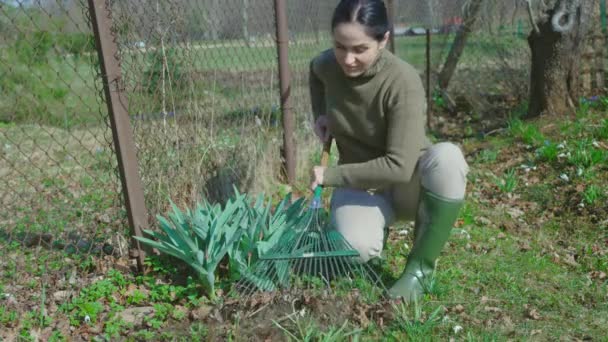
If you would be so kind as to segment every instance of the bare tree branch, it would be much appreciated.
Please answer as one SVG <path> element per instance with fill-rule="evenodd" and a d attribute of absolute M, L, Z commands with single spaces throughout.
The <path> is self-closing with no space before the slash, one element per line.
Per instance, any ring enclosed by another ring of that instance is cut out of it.
<path fill-rule="evenodd" d="M 533 13 L 532 4 L 532 0 L 525 0 L 527 3 L 528 12 L 530 20 L 536 34 L 539 34 L 540 32 L 540 31 L 536 22 L 536 20 Z"/>

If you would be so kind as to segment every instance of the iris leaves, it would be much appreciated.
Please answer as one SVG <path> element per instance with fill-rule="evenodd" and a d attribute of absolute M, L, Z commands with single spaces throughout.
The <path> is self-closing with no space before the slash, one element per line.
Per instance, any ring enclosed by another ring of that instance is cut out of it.
<path fill-rule="evenodd" d="M 235 195 L 223 207 L 218 204 L 211 204 L 206 201 L 199 203 L 192 209 L 188 209 L 184 212 L 172 203 L 172 212 L 166 217 L 157 215 L 160 231 L 147 230 L 143 231 L 150 237 L 134 237 L 138 240 L 161 252 L 182 260 L 195 270 L 210 298 L 215 298 L 216 271 L 220 263 L 227 256 L 230 271 L 229 280 L 234 281 L 244 275 L 249 275 L 249 270 L 261 255 L 273 247 L 285 232 L 296 230 L 305 218 L 304 198 L 291 203 L 291 195 L 286 196 L 273 210 L 270 202 L 260 195 L 253 202 L 248 195 L 240 194 L 235 188 Z M 283 268 L 279 264 L 276 271 Z"/>

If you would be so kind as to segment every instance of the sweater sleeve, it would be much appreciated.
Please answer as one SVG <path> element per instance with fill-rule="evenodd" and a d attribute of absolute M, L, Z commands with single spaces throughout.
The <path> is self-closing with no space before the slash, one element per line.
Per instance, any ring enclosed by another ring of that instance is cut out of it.
<path fill-rule="evenodd" d="M 309 69 L 309 87 L 311 102 L 313 117 L 314 122 L 320 115 L 325 115 L 326 111 L 325 100 L 325 95 L 324 86 L 322 82 L 315 73 L 314 67 L 315 59 L 310 62 Z"/>
<path fill-rule="evenodd" d="M 361 163 L 344 164 L 326 169 L 324 176 L 324 185 L 340 187 L 344 186 L 365 189 L 381 189 L 396 183 L 409 182 L 413 175 L 420 153 L 428 144 L 425 128 L 425 95 L 422 83 L 417 73 L 409 71 L 406 75 L 396 78 L 384 97 L 384 105 L 386 109 L 387 128 L 386 145 L 386 152 L 383 156 Z"/>

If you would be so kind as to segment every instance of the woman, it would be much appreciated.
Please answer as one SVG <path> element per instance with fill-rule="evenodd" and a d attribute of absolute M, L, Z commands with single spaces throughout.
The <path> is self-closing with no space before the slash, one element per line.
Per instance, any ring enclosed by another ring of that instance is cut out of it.
<path fill-rule="evenodd" d="M 334 48 L 323 52 L 310 63 L 310 88 L 316 135 L 324 142 L 333 136 L 339 151 L 339 166 L 325 168 L 317 165 L 313 169 L 312 189 L 319 185 L 335 188 L 331 201 L 331 214 L 333 224 L 359 253 L 363 262 L 380 256 L 384 242 L 384 228 L 396 220 L 415 220 L 414 243 L 401 278 L 388 290 L 391 297 L 412 300 L 423 294 L 425 279 L 431 275 L 435 267 L 435 262 L 450 234 L 451 229 L 464 200 L 468 167 L 460 148 L 450 143 L 431 144 L 425 134 L 425 93 L 420 77 L 415 69 L 386 50 L 390 28 L 383 0 L 342 0 L 336 8 L 332 20 Z"/>

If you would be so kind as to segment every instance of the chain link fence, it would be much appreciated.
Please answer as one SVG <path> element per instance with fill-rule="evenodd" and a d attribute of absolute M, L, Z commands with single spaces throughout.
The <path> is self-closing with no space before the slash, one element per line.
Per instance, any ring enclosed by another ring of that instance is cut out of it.
<path fill-rule="evenodd" d="M 281 167 L 282 129 L 277 56 L 275 10 L 273 1 L 249 0 L 145 1 L 113 2 L 115 29 L 118 33 L 120 56 L 135 137 L 147 206 L 152 214 L 164 212 L 171 199 L 182 205 L 190 205 L 203 197 L 213 202 L 223 202 L 234 193 L 233 186 L 242 191 L 277 193 L 276 178 Z M 290 102 L 295 114 L 299 162 L 305 162 L 310 138 L 310 114 L 308 94 L 308 64 L 314 55 L 329 45 L 328 24 L 333 4 L 308 1 L 287 1 L 289 29 L 289 64 L 291 71 Z M 298 169 L 300 180 L 309 176 L 300 163 Z"/>
<path fill-rule="evenodd" d="M 97 265 L 128 253 L 128 229 L 104 96 L 87 5 L 84 1 L 33 2 L 0 1 L 0 121 L 0 295 L 8 312 L 40 312 L 45 307 L 49 314 L 54 313 L 60 304 L 92 280 L 87 275 Z M 8 326 L 0 327 L 0 339 L 11 340 L 10 326 L 19 322 L 2 322 Z M 48 298 L 38 297 L 47 290 Z"/>

